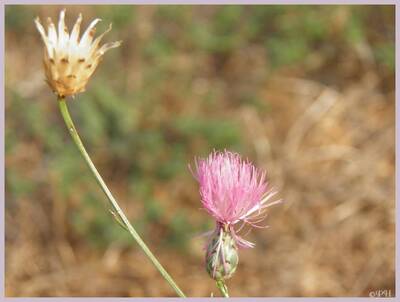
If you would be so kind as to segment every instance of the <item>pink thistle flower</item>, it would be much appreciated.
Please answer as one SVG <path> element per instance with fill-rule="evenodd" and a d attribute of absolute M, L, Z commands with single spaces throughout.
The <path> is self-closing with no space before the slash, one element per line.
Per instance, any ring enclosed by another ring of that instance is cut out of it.
<path fill-rule="evenodd" d="M 262 227 L 258 225 L 266 216 L 265 209 L 270 206 L 281 202 L 281 200 L 267 203 L 277 193 L 268 187 L 265 172 L 258 169 L 250 162 L 241 158 L 239 154 L 231 152 L 225 150 L 224 152 L 213 151 L 206 159 L 196 159 L 195 163 L 196 171 L 192 173 L 199 183 L 202 206 L 217 221 L 217 228 L 214 234 L 218 233 L 222 230 L 229 232 L 237 244 L 242 247 L 248 248 L 252 248 L 255 244 L 244 239 L 236 234 L 241 230 L 243 226 L 247 224 L 253 227 Z M 238 229 L 234 229 L 238 223 L 243 223 Z"/>

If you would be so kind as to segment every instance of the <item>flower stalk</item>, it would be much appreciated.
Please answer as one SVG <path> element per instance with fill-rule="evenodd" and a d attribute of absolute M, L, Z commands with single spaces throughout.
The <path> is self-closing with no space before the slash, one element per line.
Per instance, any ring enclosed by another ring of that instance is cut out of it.
<path fill-rule="evenodd" d="M 223 279 L 220 279 L 216 281 L 216 284 L 221 293 L 225 298 L 229 298 L 229 295 L 227 286 L 224 281 Z"/>
<path fill-rule="evenodd" d="M 58 97 L 59 108 L 68 130 L 75 144 L 88 165 L 96 180 L 105 194 L 113 209 L 112 213 L 114 217 L 121 226 L 128 231 L 146 255 L 169 284 L 180 297 L 185 297 L 185 295 L 152 253 L 131 224 L 125 215 L 109 189 L 92 161 L 83 144 L 75 127 L 72 119 L 69 113 L 65 98 L 63 97 Z"/>

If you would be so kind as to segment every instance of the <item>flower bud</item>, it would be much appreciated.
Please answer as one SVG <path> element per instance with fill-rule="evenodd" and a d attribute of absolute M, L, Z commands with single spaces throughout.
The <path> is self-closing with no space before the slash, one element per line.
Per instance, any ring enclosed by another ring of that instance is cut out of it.
<path fill-rule="evenodd" d="M 216 280 L 227 279 L 231 277 L 235 271 L 237 267 L 239 259 L 238 254 L 238 250 L 235 241 L 232 237 L 230 233 L 221 228 L 216 232 L 215 232 L 209 243 L 207 247 L 206 258 L 206 269 L 209 274 L 212 278 Z"/>

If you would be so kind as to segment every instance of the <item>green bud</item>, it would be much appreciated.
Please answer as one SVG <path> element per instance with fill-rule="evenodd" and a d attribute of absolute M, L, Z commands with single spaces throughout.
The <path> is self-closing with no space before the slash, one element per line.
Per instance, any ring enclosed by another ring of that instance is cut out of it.
<path fill-rule="evenodd" d="M 221 228 L 216 232 L 215 232 L 207 248 L 206 257 L 206 269 L 210 276 L 215 280 L 220 280 L 227 279 L 231 277 L 235 271 L 237 267 L 239 259 L 238 255 L 238 251 L 235 240 L 234 240 L 229 232 L 224 230 Z"/>

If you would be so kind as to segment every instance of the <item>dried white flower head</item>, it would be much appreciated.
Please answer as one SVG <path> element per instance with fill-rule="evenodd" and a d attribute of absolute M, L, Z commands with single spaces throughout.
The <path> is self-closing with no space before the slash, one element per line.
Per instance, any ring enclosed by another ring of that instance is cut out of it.
<path fill-rule="evenodd" d="M 45 44 L 44 59 L 44 67 L 47 82 L 54 92 L 60 97 L 71 96 L 84 91 L 87 83 L 100 61 L 105 52 L 110 49 L 120 46 L 122 41 L 107 43 L 99 47 L 100 42 L 104 35 L 111 30 L 111 23 L 107 30 L 93 41 L 94 35 L 96 30 L 95 26 L 101 19 L 94 19 L 79 40 L 80 27 L 82 20 L 82 15 L 80 14 L 70 34 L 65 24 L 65 9 L 60 12 L 58 28 L 58 34 L 54 24 L 50 18 L 48 18 L 48 29 L 47 36 L 39 18 L 36 18 L 35 23 L 38 30 Z"/>

